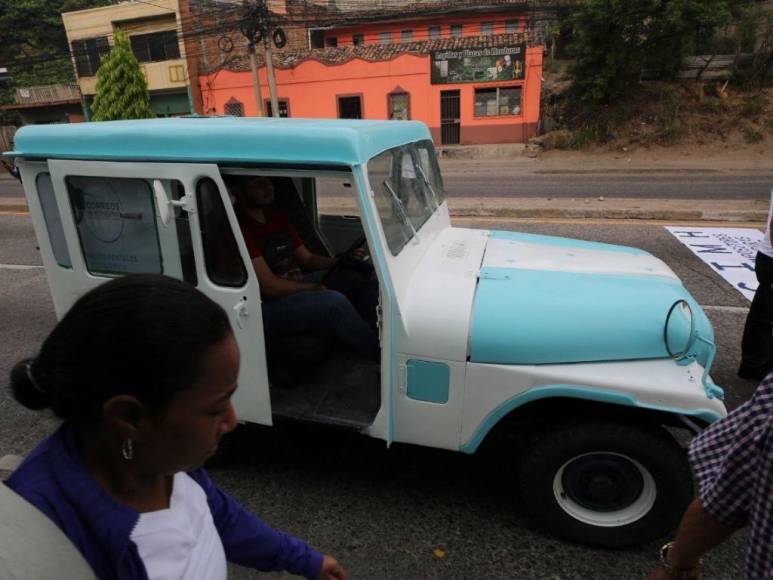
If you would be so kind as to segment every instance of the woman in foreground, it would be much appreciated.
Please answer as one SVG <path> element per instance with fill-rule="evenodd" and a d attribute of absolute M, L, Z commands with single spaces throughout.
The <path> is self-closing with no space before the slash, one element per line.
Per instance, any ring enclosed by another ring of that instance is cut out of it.
<path fill-rule="evenodd" d="M 283 570 L 312 579 L 346 579 L 346 573 L 334 558 L 318 553 L 301 540 L 268 527 L 213 484 L 201 466 L 216 451 L 220 438 L 235 427 L 236 420 L 230 399 L 236 389 L 240 354 L 225 312 L 211 300 L 185 283 L 163 276 L 135 275 L 109 281 L 81 297 L 46 339 L 37 357 L 19 362 L 10 374 L 13 393 L 18 402 L 34 411 L 50 407 L 65 423 L 52 435 L 40 443 L 8 480 L 8 485 L 53 520 L 81 552 L 99 578 L 214 580 L 226 579 L 226 560 L 263 571 Z"/>

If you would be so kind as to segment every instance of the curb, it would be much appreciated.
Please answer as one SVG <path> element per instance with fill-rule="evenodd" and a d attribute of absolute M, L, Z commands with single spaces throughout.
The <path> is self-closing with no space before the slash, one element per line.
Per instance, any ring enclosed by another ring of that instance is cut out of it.
<path fill-rule="evenodd" d="M 702 221 L 744 223 L 764 223 L 767 218 L 767 211 L 757 211 L 714 212 L 695 210 L 659 210 L 625 209 L 583 209 L 579 208 L 569 209 L 541 208 L 512 208 L 488 209 L 460 208 L 450 210 L 451 217 L 475 217 L 525 219 L 580 219 L 619 220 L 623 219 L 634 220 L 663 221 Z"/>
<path fill-rule="evenodd" d="M 439 160 L 445 160 L 458 159 L 474 161 L 496 160 L 511 159 L 522 157 L 526 147 L 524 143 L 513 143 L 509 144 L 489 145 L 478 146 L 474 145 L 443 145 L 436 147 L 437 156 Z"/>

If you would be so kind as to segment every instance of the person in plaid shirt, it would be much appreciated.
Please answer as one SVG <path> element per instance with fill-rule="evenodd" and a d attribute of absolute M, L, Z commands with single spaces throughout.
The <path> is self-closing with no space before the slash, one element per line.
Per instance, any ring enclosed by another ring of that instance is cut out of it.
<path fill-rule="evenodd" d="M 690 443 L 688 455 L 698 484 L 698 496 L 688 508 L 682 520 L 675 540 L 665 545 L 660 551 L 660 563 L 650 580 L 673 578 L 700 578 L 701 556 L 724 541 L 738 529 L 748 525 L 750 529 L 745 557 L 744 577 L 750 579 L 773 579 L 773 372 L 760 383 L 751 400 L 708 428 Z"/>

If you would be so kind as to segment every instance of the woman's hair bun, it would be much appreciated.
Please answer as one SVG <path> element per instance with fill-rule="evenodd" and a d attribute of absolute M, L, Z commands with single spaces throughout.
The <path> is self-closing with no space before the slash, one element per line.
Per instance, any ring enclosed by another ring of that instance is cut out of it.
<path fill-rule="evenodd" d="M 41 410 L 50 406 L 51 402 L 50 396 L 45 390 L 41 388 L 34 374 L 34 359 L 28 358 L 20 361 L 13 367 L 10 377 L 12 393 L 17 402 L 29 409 L 34 410 Z"/>

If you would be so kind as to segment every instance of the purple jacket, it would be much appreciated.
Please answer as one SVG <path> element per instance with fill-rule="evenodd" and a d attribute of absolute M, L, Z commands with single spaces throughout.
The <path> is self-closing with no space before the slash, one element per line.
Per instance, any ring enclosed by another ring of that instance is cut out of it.
<path fill-rule="evenodd" d="M 147 580 L 147 574 L 136 545 L 129 537 L 139 518 L 139 513 L 114 501 L 91 477 L 85 467 L 72 429 L 66 425 L 39 444 L 12 475 L 6 484 L 38 508 L 59 526 L 79 550 L 100 579 Z M 227 559 L 240 565 L 264 571 L 284 570 L 313 579 L 319 577 L 323 556 L 298 539 L 267 526 L 212 483 L 203 468 L 188 473 L 202 488 L 206 494 L 215 525 L 221 538 Z M 45 547 L 41 546 L 41 557 L 45 556 Z"/>

